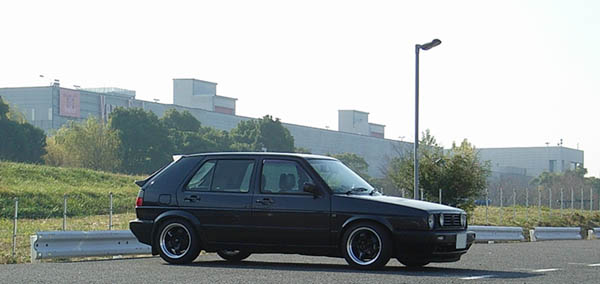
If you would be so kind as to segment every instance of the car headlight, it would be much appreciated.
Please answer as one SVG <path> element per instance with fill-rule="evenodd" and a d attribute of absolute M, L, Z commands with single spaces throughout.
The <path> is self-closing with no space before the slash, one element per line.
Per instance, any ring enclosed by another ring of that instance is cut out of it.
<path fill-rule="evenodd" d="M 444 214 L 442 213 L 443 214 L 439 214 L 439 223 L 442 228 L 444 225 Z"/>
<path fill-rule="evenodd" d="M 466 227 L 467 221 L 467 215 L 465 214 L 461 214 L 461 221 L 460 219 L 461 225 L 462 227 Z"/>
<path fill-rule="evenodd" d="M 431 213 L 428 217 L 428 221 L 429 229 L 433 229 L 434 228 L 435 220 L 435 216 L 432 214 Z"/>

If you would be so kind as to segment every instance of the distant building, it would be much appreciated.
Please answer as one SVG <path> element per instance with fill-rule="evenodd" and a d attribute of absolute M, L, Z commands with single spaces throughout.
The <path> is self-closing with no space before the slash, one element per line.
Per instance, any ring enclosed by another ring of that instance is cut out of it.
<path fill-rule="evenodd" d="M 173 104 L 166 104 L 135 99 L 136 91 L 110 87 L 100 88 L 73 89 L 61 87 L 58 82 L 50 86 L 34 87 L 0 88 L 0 96 L 26 116 L 28 122 L 42 129 L 50 134 L 70 120 L 82 121 L 91 116 L 107 121 L 110 114 L 116 107 L 139 108 L 151 111 L 160 117 L 169 109 L 187 110 L 205 126 L 228 131 L 237 126 L 239 122 L 253 118 L 236 115 L 236 99 L 217 95 L 216 83 L 193 79 L 173 79 Z M 340 111 L 340 125 L 350 125 L 354 127 L 339 131 L 282 123 L 293 135 L 296 147 L 308 148 L 313 154 L 332 154 L 348 152 L 362 156 L 370 166 L 368 171 L 371 176 L 380 177 L 389 160 L 412 148 L 410 143 L 393 140 L 384 139 L 384 126 L 368 122 L 368 112 L 353 111 Z M 341 113 L 357 113 L 355 118 L 349 119 Z"/>
<path fill-rule="evenodd" d="M 57 82 L 50 86 L 34 87 L 0 88 L 0 96 L 6 101 L 23 113 L 29 122 L 50 134 L 70 120 L 82 121 L 91 116 L 107 121 L 110 114 L 116 107 L 139 108 L 151 111 L 160 117 L 169 109 L 187 110 L 205 126 L 228 131 L 237 126 L 239 122 L 253 118 L 236 115 L 236 99 L 217 95 L 216 83 L 193 79 L 173 79 L 173 104 L 167 104 L 138 100 L 135 91 L 112 87 L 77 89 L 64 88 Z M 314 154 L 354 153 L 364 158 L 369 165 L 369 175 L 376 177 L 383 177 L 383 171 L 391 159 L 412 151 L 413 143 L 385 139 L 385 126 L 369 122 L 368 117 L 369 113 L 356 110 L 338 110 L 338 131 L 285 123 L 282 123 L 293 135 L 296 147 L 308 148 Z M 529 147 L 525 148 L 479 148 L 481 160 L 490 160 L 493 175 L 513 175 L 534 177 L 545 171 L 554 172 L 563 172 L 583 163 L 583 151 L 562 147 Z"/>
<path fill-rule="evenodd" d="M 583 166 L 584 160 L 584 151 L 560 146 L 554 147 L 522 147 L 500 148 L 483 148 L 479 150 L 481 160 L 486 161 L 490 161 L 493 175 L 499 175 L 503 174 L 520 175 L 530 177 L 538 177 L 542 172 L 559 173 L 574 169 L 578 166 Z"/>

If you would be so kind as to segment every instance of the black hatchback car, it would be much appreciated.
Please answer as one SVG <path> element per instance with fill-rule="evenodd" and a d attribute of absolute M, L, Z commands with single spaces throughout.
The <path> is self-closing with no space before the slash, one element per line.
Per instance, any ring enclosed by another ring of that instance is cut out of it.
<path fill-rule="evenodd" d="M 468 250 L 475 238 L 475 234 L 467 231 L 467 216 L 463 210 L 433 203 L 383 195 L 338 160 L 325 156 L 277 153 L 212 153 L 177 156 L 174 161 L 144 180 L 135 182 L 141 187 L 136 203 L 137 219 L 130 222 L 130 228 L 139 241 L 152 246 L 152 254 L 159 254 L 166 262 L 178 264 L 193 262 L 201 250 L 215 252 L 228 261 L 240 261 L 255 253 L 293 253 L 307 255 L 342 257 L 353 267 L 367 269 L 383 267 L 393 256 L 406 266 L 422 266 L 432 262 L 456 262 Z"/>

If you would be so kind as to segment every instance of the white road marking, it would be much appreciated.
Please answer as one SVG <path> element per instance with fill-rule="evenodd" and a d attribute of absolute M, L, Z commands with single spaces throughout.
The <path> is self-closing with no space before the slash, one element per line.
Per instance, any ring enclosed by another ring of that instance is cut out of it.
<path fill-rule="evenodd" d="M 561 270 L 558 268 L 549 268 L 547 269 L 542 269 L 532 270 L 532 272 L 549 272 Z"/>
<path fill-rule="evenodd" d="M 597 264 L 588 264 L 589 267 L 600 267 L 600 263 L 595 263 Z"/>
<path fill-rule="evenodd" d="M 481 275 L 479 276 L 475 276 L 467 277 L 459 278 L 462 280 L 475 280 L 489 278 L 495 277 L 495 275 Z"/>

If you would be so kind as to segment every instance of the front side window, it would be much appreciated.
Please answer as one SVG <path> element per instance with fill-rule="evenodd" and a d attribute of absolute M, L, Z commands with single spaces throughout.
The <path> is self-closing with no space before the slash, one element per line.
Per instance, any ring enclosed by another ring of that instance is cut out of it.
<path fill-rule="evenodd" d="M 220 192 L 240 192 L 245 193 L 249 191 L 254 165 L 254 160 L 218 160 L 214 161 L 209 161 L 203 164 L 188 184 L 187 189 L 190 190 Z"/>
<path fill-rule="evenodd" d="M 306 194 L 303 190 L 304 183 L 312 183 L 313 181 L 297 162 L 285 160 L 264 160 L 261 179 L 261 192 L 266 193 Z"/>
<path fill-rule="evenodd" d="M 335 193 L 347 193 L 354 192 L 358 193 L 361 192 L 370 193 L 375 189 L 357 174 L 347 167 L 341 162 L 337 160 L 313 159 L 309 159 L 309 163 L 327 184 Z"/>

